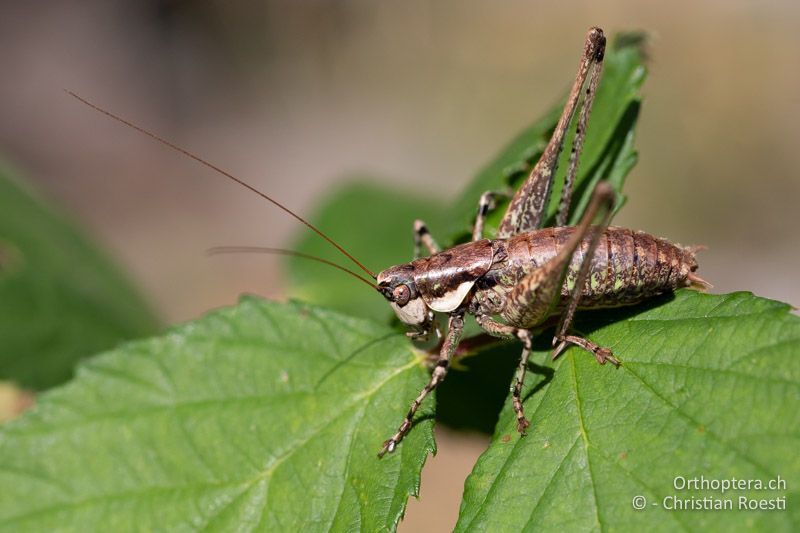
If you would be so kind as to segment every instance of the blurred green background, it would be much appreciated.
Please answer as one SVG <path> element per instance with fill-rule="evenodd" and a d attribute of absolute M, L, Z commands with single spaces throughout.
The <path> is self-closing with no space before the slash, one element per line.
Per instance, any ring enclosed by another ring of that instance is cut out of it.
<path fill-rule="evenodd" d="M 241 291 L 281 298 L 283 283 L 277 258 L 260 256 L 204 257 L 206 247 L 224 244 L 288 245 L 299 225 L 255 196 L 79 105 L 60 90 L 66 87 L 158 131 L 259 186 L 299 212 L 308 213 L 335 184 L 355 175 L 445 200 L 453 199 L 473 174 L 508 141 L 561 97 L 573 77 L 586 28 L 598 24 L 609 34 L 631 29 L 649 31 L 650 70 L 638 132 L 639 163 L 624 186 L 630 200 L 614 222 L 683 242 L 709 245 L 700 256 L 700 272 L 720 293 L 743 289 L 800 306 L 798 281 L 800 129 L 800 5 L 790 0 L 645 3 L 640 2 L 310 1 L 269 2 L 88 0 L 80 2 L 3 3 L 0 7 L 0 63 L 6 67 L 0 90 L 0 155 L 80 224 L 126 269 L 167 324 L 195 317 L 212 307 L 233 304 Z M 421 503 L 411 505 L 403 528 L 439 530 L 453 525 L 464 479 L 485 440 L 441 433 L 439 456 L 425 468 Z M 410 230 L 408 240 L 396 244 L 412 253 Z"/>

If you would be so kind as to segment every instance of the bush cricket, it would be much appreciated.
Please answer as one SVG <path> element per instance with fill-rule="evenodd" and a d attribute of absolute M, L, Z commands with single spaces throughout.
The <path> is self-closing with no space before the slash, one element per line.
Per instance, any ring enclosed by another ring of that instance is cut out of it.
<path fill-rule="evenodd" d="M 81 102 L 181 153 L 261 196 L 317 233 L 366 273 L 375 282 L 331 261 L 288 250 L 258 247 L 217 247 L 210 252 L 264 252 L 298 256 L 331 265 L 354 276 L 384 296 L 413 339 L 421 339 L 440 332 L 435 319 L 436 313 L 447 314 L 447 326 L 433 365 L 430 380 L 412 402 L 396 433 L 384 442 L 378 456 L 393 452 L 410 430 L 415 413 L 428 394 L 444 379 L 463 332 L 465 314 L 474 316 L 479 326 L 491 336 L 520 340 L 523 347 L 511 391 L 518 432 L 524 436 L 529 424 L 524 413 L 521 397 L 534 330 L 540 329 L 551 318 L 560 317 L 553 340 L 553 360 L 572 344 L 592 354 L 600 364 L 621 365 L 610 350 L 570 331 L 576 310 L 630 305 L 681 287 L 706 288 L 710 285 L 694 273 L 698 266 L 694 255 L 702 247 L 682 247 L 640 231 L 609 226 L 615 195 L 609 183 L 597 182 L 586 210 L 576 227 L 565 226 L 570 210 L 571 196 L 591 108 L 601 78 L 606 39 L 601 29 L 594 27 L 588 31 L 575 80 L 554 132 L 528 178 L 512 197 L 494 239 L 484 239 L 482 235 L 486 216 L 498 194 L 490 191 L 481 196 L 470 242 L 441 250 L 421 220 L 414 223 L 415 259 L 374 274 L 318 228 L 260 190 L 190 152 L 129 121 L 67 91 Z M 554 227 L 542 228 L 564 139 L 580 102 L 580 110 Z M 422 257 L 423 247 L 429 255 Z"/>

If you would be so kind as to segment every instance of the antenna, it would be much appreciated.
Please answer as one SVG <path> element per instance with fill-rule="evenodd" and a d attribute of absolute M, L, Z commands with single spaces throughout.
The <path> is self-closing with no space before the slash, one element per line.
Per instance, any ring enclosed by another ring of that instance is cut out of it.
<path fill-rule="evenodd" d="M 370 286 L 373 289 L 377 290 L 377 285 L 353 271 L 347 268 L 325 259 L 296 251 L 284 249 L 255 246 L 218 246 L 207 249 L 207 255 L 213 255 L 239 253 L 260 253 L 290 256 L 297 257 L 322 263 L 331 266 L 349 274 Z"/>
<path fill-rule="evenodd" d="M 229 173 L 187 150 L 130 121 L 102 108 L 69 90 L 65 89 L 65 92 L 87 106 L 137 131 L 213 170 L 255 193 L 290 215 L 326 240 L 372 278 L 376 280 L 376 275 L 357 260 L 332 239 L 305 219 L 301 217 L 285 206 L 268 195 Z"/>

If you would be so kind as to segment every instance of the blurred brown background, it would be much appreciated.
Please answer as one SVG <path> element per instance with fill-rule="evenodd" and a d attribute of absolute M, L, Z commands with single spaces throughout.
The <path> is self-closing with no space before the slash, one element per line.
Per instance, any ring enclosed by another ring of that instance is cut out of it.
<path fill-rule="evenodd" d="M 0 8 L 0 63 L 5 69 L 0 91 L 0 154 L 72 215 L 125 266 L 166 322 L 184 321 L 216 306 L 232 304 L 242 291 L 280 298 L 282 283 L 277 261 L 267 257 L 205 258 L 204 249 L 219 244 L 285 245 L 299 225 L 255 196 L 79 105 L 60 90 L 70 88 L 169 137 L 261 187 L 303 214 L 337 181 L 357 173 L 447 200 L 518 131 L 559 99 L 572 79 L 586 29 L 597 24 L 610 33 L 638 28 L 650 32 L 650 72 L 638 135 L 640 162 L 627 181 L 629 202 L 614 222 L 687 243 L 705 243 L 711 248 L 700 256 L 701 274 L 720 292 L 745 290 L 800 305 L 798 271 L 800 167 L 800 4 L 791 0 L 644 3 L 635 1 L 591 2 L 361 1 L 227 2 L 221 1 L 87 0 L 80 2 L 3 2 Z M 411 502 L 404 530 L 448 530 L 455 522 L 463 481 L 486 438 L 440 434 L 440 453 L 425 469 L 421 502 Z"/>

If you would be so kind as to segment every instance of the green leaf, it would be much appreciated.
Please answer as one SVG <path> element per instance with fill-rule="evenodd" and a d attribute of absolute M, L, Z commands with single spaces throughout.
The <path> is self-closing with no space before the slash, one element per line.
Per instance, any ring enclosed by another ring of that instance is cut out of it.
<path fill-rule="evenodd" d="M 162 337 L 130 343 L 81 365 L 73 382 L 43 394 L 36 408 L 0 430 L 0 531 L 262 530 L 266 531 L 391 530 L 402 515 L 408 495 L 417 493 L 421 466 L 434 449 L 430 401 L 425 404 L 415 426 L 394 454 L 379 460 L 376 455 L 383 441 L 397 429 L 409 401 L 429 378 L 419 355 L 403 336 L 375 323 L 300 304 L 279 304 L 247 297 L 237 307 L 220 310 L 176 329 Z"/>
<path fill-rule="evenodd" d="M 152 333 L 156 327 L 155 319 L 127 281 L 108 260 L 100 253 L 63 217 L 19 182 L 11 178 L 9 171 L 0 166 L 0 345 L 0 380 L 12 380 L 26 387 L 44 389 L 64 381 L 71 376 L 75 363 L 81 358 L 111 347 L 120 341 Z"/>
<path fill-rule="evenodd" d="M 570 220 L 571 225 L 579 219 L 589 200 L 589 194 L 596 183 L 602 179 L 608 180 L 618 193 L 617 210 L 625 200 L 620 193 L 625 177 L 635 164 L 637 156 L 633 146 L 634 130 L 641 103 L 641 88 L 646 76 L 640 38 L 628 38 L 618 39 L 606 56 L 603 75 L 590 116 L 587 135 L 576 178 Z M 490 163 L 474 178 L 454 204 L 447 218 L 450 222 L 448 229 L 458 242 L 469 234 L 477 208 L 478 197 L 485 191 L 505 191 L 510 187 L 517 188 L 523 183 L 544 149 L 560 116 L 565 100 L 561 100 L 543 117 L 519 135 Z M 561 189 L 568 164 L 569 149 L 564 149 L 561 154 L 548 210 L 547 226 L 552 226 L 559 201 Z M 487 218 L 484 235 L 490 238 L 494 235 L 508 204 L 508 200 L 500 201 Z M 574 129 L 574 122 L 565 142 L 566 148 L 571 145 Z"/>
<path fill-rule="evenodd" d="M 800 409 L 800 318 L 789 313 L 790 306 L 744 293 L 716 296 L 686 290 L 676 293 L 672 301 L 657 300 L 644 308 L 607 312 L 577 326 L 594 341 L 611 348 L 622 361 L 622 367 L 599 366 L 589 354 L 572 347 L 555 364 L 553 373 L 528 374 L 524 406 L 532 424 L 525 439 L 516 435 L 514 415 L 507 400 L 492 442 L 467 479 L 457 531 L 577 530 L 730 531 L 749 526 L 764 530 L 796 530 L 800 522 L 796 506 L 800 481 Z M 664 511 L 664 498 L 673 495 L 679 498 L 731 498 L 735 507 L 740 496 L 772 499 L 789 493 L 788 511 Z M 784 479 L 788 490 L 770 491 L 740 490 L 722 494 L 718 491 L 678 490 L 672 487 L 675 477 L 702 477 L 709 479 Z M 642 494 L 650 504 L 642 512 L 632 509 L 632 498 Z M 546 360 L 546 347 L 533 360 Z"/>
<path fill-rule="evenodd" d="M 413 258 L 413 223 L 416 218 L 424 219 L 434 236 L 442 228 L 442 207 L 434 201 L 422 199 L 403 191 L 395 191 L 356 181 L 331 194 L 310 218 L 320 228 L 370 269 L 378 271 Z M 292 258 L 287 262 L 290 278 L 289 294 L 301 300 L 316 303 L 362 317 L 389 317 L 393 314 L 382 296 L 356 280 L 333 268 L 303 259 Z M 359 273 L 364 274 L 325 241 L 309 231 L 305 231 L 294 249 L 310 254 L 330 259 Z"/>

